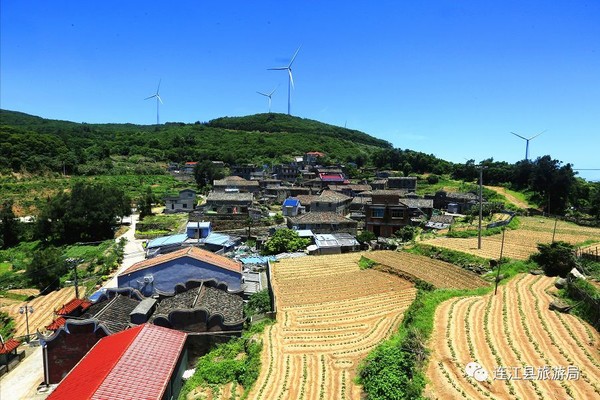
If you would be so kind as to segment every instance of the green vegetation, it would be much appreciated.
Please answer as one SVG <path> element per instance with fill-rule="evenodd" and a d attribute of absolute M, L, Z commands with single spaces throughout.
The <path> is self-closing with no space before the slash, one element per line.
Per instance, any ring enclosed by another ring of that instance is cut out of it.
<path fill-rule="evenodd" d="M 37 228 L 37 236 L 44 242 L 58 244 L 69 244 L 79 242 L 89 242 L 106 240 L 114 237 L 114 230 L 118 224 L 116 218 L 131 214 L 130 201 L 125 195 L 123 191 L 115 187 L 101 184 L 76 183 L 70 193 L 60 193 L 50 199 L 39 216 Z"/>
<path fill-rule="evenodd" d="M 248 301 L 244 307 L 244 312 L 247 317 L 254 315 L 268 312 L 272 310 L 271 300 L 267 288 L 251 295 Z"/>
<path fill-rule="evenodd" d="M 454 297 L 473 295 L 483 295 L 490 291 L 492 287 L 486 287 L 471 291 L 441 289 L 430 291 L 419 289 L 416 299 L 406 311 L 398 332 L 371 352 L 359 367 L 358 380 L 370 400 L 397 399 L 423 399 L 422 392 L 426 384 L 424 368 L 428 355 L 428 351 L 425 346 L 433 330 L 433 320 L 436 307 L 444 301 Z"/>
<path fill-rule="evenodd" d="M 146 216 L 143 221 L 139 221 L 136 225 L 136 237 L 141 238 L 151 238 L 159 236 L 173 234 L 179 232 L 185 222 L 187 222 L 187 214 L 162 214 L 158 215 Z"/>
<path fill-rule="evenodd" d="M 559 276 L 564 278 L 572 269 L 576 267 L 576 261 L 574 253 L 574 246 L 568 243 L 559 241 L 548 244 L 541 243 L 537 245 L 539 252 L 531 256 L 531 260 L 537 263 L 544 271 L 547 276 Z"/>
<path fill-rule="evenodd" d="M 578 316 L 594 326 L 596 330 L 600 331 L 600 290 L 588 281 L 581 279 L 574 279 L 576 280 L 569 281 L 566 287 L 562 292 L 563 296 L 570 300 L 569 302 L 573 305 L 572 313 Z"/>
<path fill-rule="evenodd" d="M 482 227 L 481 236 L 490 236 L 502 234 L 502 229 L 518 229 L 520 222 L 517 217 L 513 217 L 509 224 L 504 226 L 500 226 L 491 228 L 486 228 L 484 224 Z M 463 238 L 476 237 L 480 234 L 478 229 L 456 230 L 452 229 L 446 235 L 447 237 L 456 238 Z"/>
<path fill-rule="evenodd" d="M 373 260 L 370 259 L 363 256 L 362 255 L 358 263 L 360 270 L 369 269 L 377 265 L 378 263 Z"/>
<path fill-rule="evenodd" d="M 489 266 L 489 262 L 487 259 L 461 252 L 443 248 L 439 248 L 434 246 L 421 244 L 418 244 L 406 250 L 411 253 L 418 254 L 432 258 L 437 259 L 454 264 L 463 268 L 469 269 L 472 267 L 476 267 L 481 266 L 485 267 Z"/>
<path fill-rule="evenodd" d="M 5 341 L 11 338 L 15 327 L 15 322 L 7 313 L 0 311 L 0 334 Z"/>
<path fill-rule="evenodd" d="M 262 341 L 257 339 L 256 335 L 264 330 L 265 326 L 272 323 L 271 319 L 254 325 L 239 338 L 234 338 L 227 342 L 218 345 L 198 360 L 195 373 L 184 385 L 179 395 L 179 400 L 185 400 L 190 392 L 199 386 L 222 385 L 231 382 L 241 385 L 244 389 L 242 398 L 246 398 L 252 386 L 260 374 Z"/>
<path fill-rule="evenodd" d="M 291 229 L 284 228 L 276 231 L 265 244 L 263 250 L 263 254 L 270 255 L 286 252 L 293 252 L 305 249 L 310 243 L 308 239 L 304 239 L 299 237 L 297 232 Z"/>

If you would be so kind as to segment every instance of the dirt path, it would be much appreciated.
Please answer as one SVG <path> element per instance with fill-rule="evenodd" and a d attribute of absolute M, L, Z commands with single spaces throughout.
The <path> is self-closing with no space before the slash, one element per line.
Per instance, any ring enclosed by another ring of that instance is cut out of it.
<path fill-rule="evenodd" d="M 531 208 L 533 207 L 526 202 L 516 197 L 507 191 L 507 189 L 503 187 L 493 186 L 485 186 L 486 188 L 494 191 L 500 194 L 506 198 L 509 202 L 518 207 L 522 209 L 526 209 Z"/>

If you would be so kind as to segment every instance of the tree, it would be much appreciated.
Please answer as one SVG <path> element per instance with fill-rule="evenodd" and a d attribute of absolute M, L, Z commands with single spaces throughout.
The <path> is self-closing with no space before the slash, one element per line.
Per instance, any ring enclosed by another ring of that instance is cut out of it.
<path fill-rule="evenodd" d="M 41 294 L 45 294 L 60 287 L 59 278 L 67 272 L 67 267 L 61 257 L 62 253 L 60 249 L 52 246 L 34 252 L 31 263 L 26 268 L 25 274 L 32 285 L 43 291 Z"/>
<path fill-rule="evenodd" d="M 412 226 L 408 225 L 406 225 L 401 228 L 394 233 L 394 236 L 399 239 L 403 242 L 408 242 L 414 239 L 414 238 L 416 234 L 416 228 Z"/>
<path fill-rule="evenodd" d="M 19 243 L 19 240 L 21 231 L 20 220 L 15 215 L 13 209 L 13 200 L 5 200 L 0 207 L 0 247 L 7 248 L 14 246 Z"/>
<path fill-rule="evenodd" d="M 362 244 L 369 242 L 376 239 L 376 235 L 372 232 L 367 230 L 363 230 L 361 233 L 356 236 L 357 241 Z"/>
<path fill-rule="evenodd" d="M 142 220 L 147 216 L 153 215 L 152 210 L 152 204 L 156 201 L 153 193 L 150 187 L 148 187 L 146 192 L 143 196 L 138 202 L 138 209 L 140 216 L 140 220 Z"/>
<path fill-rule="evenodd" d="M 568 243 L 559 241 L 548 244 L 539 243 L 537 247 L 539 252 L 531 256 L 531 259 L 537 263 L 544 271 L 547 276 L 557 276 L 566 277 L 571 270 L 576 267 L 576 259 L 574 253 L 574 246 Z"/>
<path fill-rule="evenodd" d="M 204 160 L 199 162 L 198 162 L 194 168 L 194 175 L 197 185 L 201 188 L 205 187 L 208 185 L 212 184 L 214 180 L 222 179 L 225 175 L 224 174 L 223 168 L 217 167 L 212 161 L 208 160 Z"/>
<path fill-rule="evenodd" d="M 264 254 L 277 254 L 285 252 L 292 252 L 305 249 L 310 243 L 308 239 L 300 238 L 297 232 L 291 229 L 284 228 L 276 231 L 274 235 L 265 243 L 263 251 Z"/>
<path fill-rule="evenodd" d="M 99 241 L 112 238 L 117 224 L 117 218 L 131 213 L 130 201 L 123 191 L 113 186 L 107 185 L 78 182 L 73 187 L 71 193 L 60 193 L 49 200 L 39 217 L 37 233 L 41 240 L 59 243 L 73 243 L 81 241 Z"/>
<path fill-rule="evenodd" d="M 251 295 L 245 307 L 245 311 L 247 316 L 263 313 L 271 311 L 271 302 L 268 290 L 264 289 Z"/>

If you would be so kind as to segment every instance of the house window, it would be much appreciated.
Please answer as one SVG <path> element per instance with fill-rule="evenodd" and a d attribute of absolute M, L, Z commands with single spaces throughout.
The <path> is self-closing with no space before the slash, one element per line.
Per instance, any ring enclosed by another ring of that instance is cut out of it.
<path fill-rule="evenodd" d="M 373 208 L 375 209 L 372 209 L 372 214 L 370 215 L 374 218 L 383 218 L 384 216 L 384 209 L 377 208 Z"/>
<path fill-rule="evenodd" d="M 182 208 L 187 208 L 187 203 L 183 203 L 182 206 Z"/>
<path fill-rule="evenodd" d="M 402 210 L 394 209 L 396 210 L 391 210 L 391 214 L 392 218 L 403 218 L 404 216 L 403 210 Z"/>
<path fill-rule="evenodd" d="M 173 203 L 171 203 L 171 209 L 174 210 L 175 206 L 175 204 Z"/>

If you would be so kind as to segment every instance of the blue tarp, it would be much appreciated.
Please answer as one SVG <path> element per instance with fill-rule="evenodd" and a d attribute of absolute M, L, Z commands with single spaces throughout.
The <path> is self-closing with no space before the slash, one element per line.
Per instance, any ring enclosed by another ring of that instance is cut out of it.
<path fill-rule="evenodd" d="M 284 207 L 298 207 L 300 204 L 299 200 L 295 198 L 288 198 L 284 201 L 283 206 Z"/>

